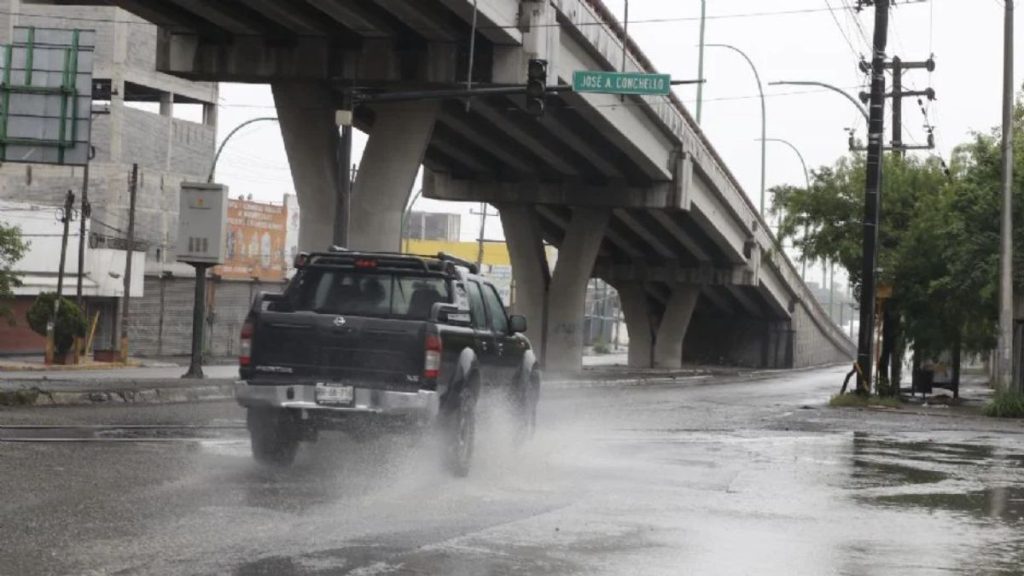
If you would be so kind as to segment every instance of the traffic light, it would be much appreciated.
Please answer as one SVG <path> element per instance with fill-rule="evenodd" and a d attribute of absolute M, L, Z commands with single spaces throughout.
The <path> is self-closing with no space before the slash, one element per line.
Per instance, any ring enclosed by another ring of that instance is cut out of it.
<path fill-rule="evenodd" d="M 547 79 L 547 61 L 542 59 L 531 59 L 528 64 L 528 77 L 526 91 L 526 105 L 528 113 L 533 116 L 539 117 L 544 114 L 545 106 Z"/>

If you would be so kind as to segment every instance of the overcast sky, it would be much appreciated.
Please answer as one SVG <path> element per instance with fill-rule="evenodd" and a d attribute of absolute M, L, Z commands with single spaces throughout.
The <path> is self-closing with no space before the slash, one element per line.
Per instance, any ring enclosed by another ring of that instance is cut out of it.
<path fill-rule="evenodd" d="M 810 168 L 834 162 L 847 148 L 846 128 L 855 128 L 858 138 L 865 139 L 864 121 L 850 103 L 838 95 L 813 88 L 767 85 L 776 80 L 817 80 L 846 88 L 855 94 L 864 88 L 864 75 L 856 68 L 860 55 L 868 55 L 873 22 L 870 8 L 859 15 L 843 7 L 856 4 L 856 0 L 708 0 L 707 43 L 732 44 L 749 54 L 761 75 L 767 99 L 767 137 L 787 139 L 802 152 Z M 934 52 L 937 71 L 907 71 L 904 86 L 911 89 L 935 88 L 939 100 L 926 106 L 930 122 L 935 126 L 939 154 L 947 160 L 953 147 L 969 138 L 972 131 L 987 131 L 1000 123 L 1003 6 L 1001 0 L 931 0 L 915 2 L 901 1 L 892 11 L 888 56 L 898 55 L 905 61 L 924 60 Z M 760 107 L 756 82 L 748 64 L 737 54 L 721 48 L 707 48 L 702 127 L 756 205 L 760 199 Z M 700 0 L 630 0 L 630 32 L 658 69 L 678 79 L 697 78 Z M 251 193 L 255 198 L 277 202 L 293 188 L 279 129 L 275 123 L 260 123 L 244 129 L 227 148 L 218 170 L 218 180 L 228 183 L 233 195 Z M 274 115 L 273 100 L 267 86 L 225 85 L 221 89 L 220 138 L 241 122 L 251 118 Z M 803 173 L 796 155 L 782 144 L 767 144 L 767 188 L 780 184 L 803 185 Z M 904 103 L 905 143 L 925 143 L 924 117 L 914 98 Z M 470 206 L 422 200 L 416 209 L 468 213 Z M 677 87 L 677 92 L 691 112 L 695 111 L 696 87 Z M 464 216 L 464 239 L 476 239 L 475 224 Z M 604 0 L 615 13 L 622 15 L 624 0 Z M 488 237 L 502 237 L 496 222 L 488 228 Z M 357 159 L 366 138 L 359 135 L 355 153 Z M 1015 59 L 1024 67 L 1024 54 L 1018 46 Z M 887 135 L 892 129 L 887 117 Z"/>

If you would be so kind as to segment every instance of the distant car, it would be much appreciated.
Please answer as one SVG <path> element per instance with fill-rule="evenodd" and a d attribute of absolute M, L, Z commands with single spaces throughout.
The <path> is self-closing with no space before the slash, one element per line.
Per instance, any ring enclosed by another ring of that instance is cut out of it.
<path fill-rule="evenodd" d="M 443 439 L 445 463 L 454 475 L 465 476 L 469 471 L 473 448 L 478 397 L 489 392 L 499 393 L 511 408 L 519 438 L 530 435 L 535 427 L 541 372 L 526 335 L 526 318 L 507 315 L 496 289 L 470 263 L 445 255 L 424 257 L 399 254 L 335 251 L 298 255 L 296 273 L 282 294 L 259 294 L 241 331 L 240 380 L 236 385 L 236 400 L 247 409 L 247 423 L 255 459 L 284 466 L 292 463 L 301 440 L 315 440 L 320 430 L 341 430 L 363 435 L 392 427 L 436 429 Z"/>

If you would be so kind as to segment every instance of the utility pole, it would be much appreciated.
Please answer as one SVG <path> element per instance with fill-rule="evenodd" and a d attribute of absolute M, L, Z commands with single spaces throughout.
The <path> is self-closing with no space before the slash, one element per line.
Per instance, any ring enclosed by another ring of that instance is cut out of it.
<path fill-rule="evenodd" d="M 91 206 L 88 199 L 89 171 L 89 162 L 87 161 L 84 166 L 81 201 L 78 256 L 78 273 L 76 289 L 76 300 L 79 307 L 84 312 L 83 288 L 84 262 L 86 239 L 86 221 L 91 215 Z"/>
<path fill-rule="evenodd" d="M 55 329 L 59 313 L 63 287 L 63 282 L 66 259 L 66 252 L 68 240 L 70 223 L 73 217 L 74 193 L 69 189 L 66 194 L 65 201 L 60 211 L 59 221 L 63 224 L 61 253 L 60 251 L 56 296 L 54 300 L 52 317 L 47 323 L 47 328 L 45 354 L 45 363 L 50 364 L 54 362 L 55 342 Z"/>
<path fill-rule="evenodd" d="M 1014 31 L 1013 20 L 1014 4 L 1013 0 L 1004 0 L 1005 10 L 1004 37 L 1004 59 L 1002 137 L 1002 174 L 1001 185 L 1002 207 L 1000 231 L 1001 236 L 1000 253 L 999 329 L 997 359 L 997 384 L 1004 390 L 1022 391 L 1020 385 L 1015 381 L 1012 357 L 1014 325 L 1013 302 L 1012 236 L 1013 232 L 1012 211 L 1013 164 L 1014 156 L 1013 127 L 1014 83 Z"/>
<path fill-rule="evenodd" d="M 857 371 L 857 393 L 866 395 L 871 392 L 873 368 L 872 345 L 874 322 L 877 246 L 882 166 L 885 96 L 885 52 L 887 43 L 890 0 L 862 0 L 861 5 L 874 3 L 875 11 L 875 23 L 871 69 L 871 86 L 869 114 L 868 144 L 863 229 L 862 283 L 860 309 L 860 327 L 858 340 Z"/>
<path fill-rule="evenodd" d="M 75 195 L 70 189 L 66 194 L 60 220 L 63 224 L 62 243 L 59 264 L 57 290 L 57 302 L 62 296 L 63 284 L 66 260 L 66 253 L 69 234 L 70 223 L 73 218 L 73 214 Z M 55 314 L 57 307 L 55 305 Z"/>
<path fill-rule="evenodd" d="M 339 110 L 336 114 L 337 123 L 341 131 L 338 141 L 337 160 L 337 182 L 336 205 L 333 235 L 333 244 L 342 247 L 348 247 L 348 234 L 352 184 L 351 160 L 353 136 L 353 112 L 350 98 L 346 97 L 345 102 L 345 109 Z"/>
<path fill-rule="evenodd" d="M 476 263 L 478 270 L 483 270 L 482 265 L 483 265 L 485 250 L 485 243 L 486 221 L 489 214 L 488 203 L 482 202 L 480 206 L 480 212 L 471 212 L 471 214 L 480 216 L 480 226 L 478 240 L 478 251 Z"/>
<path fill-rule="evenodd" d="M 138 164 L 133 164 L 129 182 L 129 219 L 126 249 L 126 261 L 123 282 L 123 295 L 121 319 L 120 356 L 122 362 L 128 362 L 128 323 L 129 317 L 132 268 L 135 241 L 134 237 L 137 189 L 138 185 Z"/>

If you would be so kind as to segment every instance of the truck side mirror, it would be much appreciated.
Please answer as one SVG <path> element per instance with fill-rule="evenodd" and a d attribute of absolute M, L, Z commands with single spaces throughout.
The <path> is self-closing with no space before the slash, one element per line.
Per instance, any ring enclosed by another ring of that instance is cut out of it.
<path fill-rule="evenodd" d="M 510 332 L 514 334 L 519 333 L 525 333 L 527 330 L 527 320 L 525 316 L 519 315 L 512 315 L 509 319 Z"/>
<path fill-rule="evenodd" d="M 456 306 L 448 303 L 438 302 L 432 306 L 430 318 L 434 322 L 468 327 L 472 325 L 469 311 L 461 310 Z"/>

